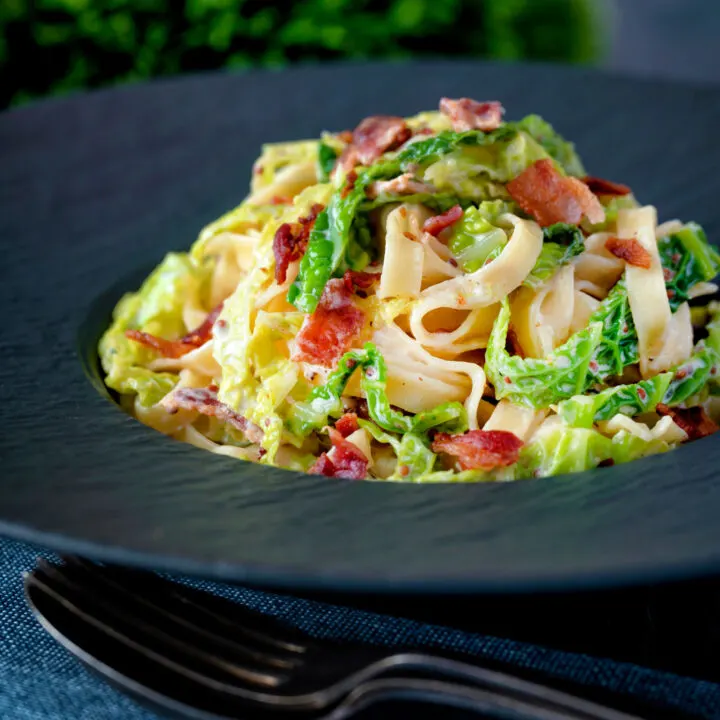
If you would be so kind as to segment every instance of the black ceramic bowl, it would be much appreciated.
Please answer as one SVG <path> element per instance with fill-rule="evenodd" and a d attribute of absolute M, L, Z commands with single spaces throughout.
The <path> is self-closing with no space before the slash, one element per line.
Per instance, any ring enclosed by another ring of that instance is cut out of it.
<path fill-rule="evenodd" d="M 720 235 L 720 90 L 625 79 L 586 70 L 544 66 L 429 62 L 409 64 L 359 64 L 195 77 L 41 103 L 0 115 L 0 235 L 3 251 L 0 405 L 0 532 L 95 557 L 263 584 L 372 591 L 499 591 L 576 588 L 654 580 L 720 571 L 720 477 L 720 435 L 662 456 L 582 474 L 506 484 L 426 485 L 336 481 L 253 465 L 213 455 L 166 438 L 124 414 L 103 388 L 94 348 L 116 300 L 169 250 L 186 248 L 203 225 L 237 203 L 246 192 L 250 168 L 262 142 L 317 136 L 322 129 L 347 129 L 369 113 L 409 114 L 435 106 L 440 95 L 501 99 L 511 118 L 538 111 L 576 143 L 591 173 L 630 184 L 640 200 L 657 205 L 661 219 L 693 219 L 704 225 L 711 239 Z"/>

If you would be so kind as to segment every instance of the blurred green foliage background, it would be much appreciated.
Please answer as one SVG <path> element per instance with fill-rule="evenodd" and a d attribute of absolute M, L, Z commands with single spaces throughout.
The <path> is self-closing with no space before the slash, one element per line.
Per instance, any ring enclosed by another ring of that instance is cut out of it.
<path fill-rule="evenodd" d="M 512 59 L 524 58 L 587 63 L 596 57 L 602 44 L 593 0 L 19 0 L 0 0 L 0 106 L 20 103 L 34 97 L 179 73 L 224 67 L 275 66 L 297 61 L 316 61 L 349 58 L 428 56 L 467 56 Z"/>

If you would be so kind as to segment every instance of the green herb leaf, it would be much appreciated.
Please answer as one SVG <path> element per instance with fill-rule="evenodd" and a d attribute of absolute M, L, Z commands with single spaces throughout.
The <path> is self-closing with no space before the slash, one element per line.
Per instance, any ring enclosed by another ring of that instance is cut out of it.
<path fill-rule="evenodd" d="M 570 426 L 589 428 L 596 422 L 610 419 L 617 414 L 623 414 L 631 417 L 654 410 L 658 403 L 664 402 L 664 398 L 673 377 L 673 372 L 668 372 L 634 384 L 621 385 L 607 389 L 597 394 L 575 396 L 560 403 L 557 412 Z"/>
<path fill-rule="evenodd" d="M 498 399 L 506 398 L 520 405 L 537 408 L 544 408 L 561 400 L 583 392 L 587 385 L 588 366 L 602 339 L 602 325 L 598 322 L 591 322 L 587 328 L 573 335 L 565 344 L 557 348 L 547 359 L 525 358 L 510 355 L 505 348 L 510 316 L 510 306 L 506 297 L 495 322 L 487 348 L 485 369 L 495 389 L 495 394 Z"/>
<path fill-rule="evenodd" d="M 702 227 L 695 223 L 688 223 L 681 230 L 658 240 L 658 248 L 666 279 L 666 287 L 671 308 L 674 312 L 681 304 L 689 299 L 689 292 L 693 286 L 700 282 L 713 280 L 720 269 L 720 255 L 714 247 L 709 244 Z"/>
<path fill-rule="evenodd" d="M 328 181 L 336 160 L 337 158 L 337 154 L 335 150 L 327 144 L 320 142 L 318 146 L 317 170 L 318 182 L 323 183 Z"/>

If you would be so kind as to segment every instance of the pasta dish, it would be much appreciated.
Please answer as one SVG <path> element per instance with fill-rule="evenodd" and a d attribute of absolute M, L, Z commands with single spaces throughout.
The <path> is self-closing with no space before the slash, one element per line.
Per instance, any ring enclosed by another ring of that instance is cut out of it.
<path fill-rule="evenodd" d="M 672 220 L 658 225 L 656 208 L 638 203 L 628 186 L 588 175 L 573 146 L 537 115 L 504 122 L 501 103 L 442 98 L 438 112 L 423 112 L 413 117 L 371 116 L 351 131 L 323 133 L 320 139 L 265 145 L 253 168 L 250 192 L 240 205 L 205 228 L 188 252 L 170 252 L 137 291 L 123 296 L 98 347 L 107 386 L 116 392 L 123 408 L 157 431 L 222 455 L 331 477 L 419 482 L 504 481 L 582 471 L 661 453 L 715 432 L 720 411 L 720 305 L 712 301 L 720 256 L 697 223 Z"/>

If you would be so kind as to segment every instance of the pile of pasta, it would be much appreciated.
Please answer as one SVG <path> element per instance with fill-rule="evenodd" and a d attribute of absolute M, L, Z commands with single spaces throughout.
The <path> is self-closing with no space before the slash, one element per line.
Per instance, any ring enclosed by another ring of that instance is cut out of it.
<path fill-rule="evenodd" d="M 658 454 L 717 431 L 720 351 L 720 314 L 712 299 L 720 258 L 697 223 L 658 222 L 655 207 L 639 205 L 628 186 L 587 175 L 573 146 L 537 115 L 506 123 L 501 103 L 442 98 L 439 110 L 410 117 L 371 116 L 351 131 L 323 134 L 321 139 L 266 145 L 253 168 L 251 191 L 240 205 L 204 229 L 188 253 L 169 253 L 138 291 L 123 296 L 98 347 L 108 386 L 119 394 L 121 404 L 142 422 L 170 436 L 218 454 L 333 477 L 423 482 L 508 480 L 575 472 Z"/>

